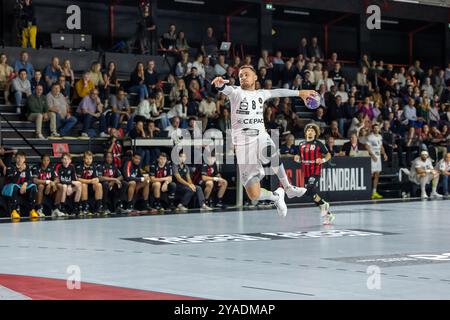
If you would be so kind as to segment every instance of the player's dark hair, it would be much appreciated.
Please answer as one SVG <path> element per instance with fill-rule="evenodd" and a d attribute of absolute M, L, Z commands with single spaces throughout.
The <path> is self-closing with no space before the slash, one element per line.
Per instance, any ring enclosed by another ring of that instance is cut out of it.
<path fill-rule="evenodd" d="M 161 152 L 159 156 L 159 157 L 163 157 L 167 159 L 167 154 L 163 152 Z"/>
<path fill-rule="evenodd" d="M 41 161 L 45 160 L 44 159 L 44 158 L 48 158 L 46 157 L 50 158 L 50 155 L 46 154 L 43 154 L 41 157 Z"/>
<path fill-rule="evenodd" d="M 26 158 L 26 153 L 23 151 L 18 151 L 15 156 L 16 158 L 20 156 Z"/>

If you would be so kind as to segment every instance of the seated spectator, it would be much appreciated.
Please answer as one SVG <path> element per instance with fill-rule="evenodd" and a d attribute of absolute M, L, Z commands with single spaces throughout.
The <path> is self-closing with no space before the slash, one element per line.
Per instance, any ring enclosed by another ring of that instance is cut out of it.
<path fill-rule="evenodd" d="M 159 211 L 164 211 L 164 208 L 161 203 L 161 194 L 167 194 L 168 203 L 170 208 L 173 209 L 175 208 L 174 204 L 176 188 L 176 184 L 173 180 L 173 175 L 172 166 L 168 160 L 167 154 L 161 152 L 160 154 L 155 162 L 153 162 L 150 168 L 150 177 L 152 193 L 154 198 L 154 208 Z"/>
<path fill-rule="evenodd" d="M 331 122 L 330 127 L 326 131 L 326 135 L 330 136 L 336 139 L 343 139 L 343 137 L 339 131 L 338 121 L 334 120 L 332 121 Z"/>
<path fill-rule="evenodd" d="M 55 180 L 57 187 L 57 194 L 55 198 L 55 208 L 52 212 L 52 216 L 57 217 L 66 216 L 70 215 L 69 212 L 73 212 L 73 214 L 78 214 L 81 210 L 80 204 L 82 189 L 81 181 L 77 181 L 76 169 L 72 162 L 72 156 L 68 153 L 64 153 L 61 158 L 61 162 L 55 166 L 55 174 L 56 178 Z M 72 210 L 66 204 L 67 197 L 73 196 L 74 194 L 74 205 Z"/>
<path fill-rule="evenodd" d="M 120 83 L 118 79 L 117 72 L 116 64 L 113 61 L 109 62 L 107 68 L 103 73 L 103 78 L 105 85 L 105 97 L 106 99 L 110 99 L 112 94 L 113 95 L 114 95 L 118 93 L 118 89 L 120 88 Z"/>
<path fill-rule="evenodd" d="M 448 149 L 447 143 L 447 139 L 444 136 L 438 129 L 436 126 L 431 126 L 430 129 L 430 133 L 429 133 L 431 140 L 431 145 L 434 150 L 436 156 L 435 159 L 438 160 L 439 158 L 443 158 L 446 154 Z"/>
<path fill-rule="evenodd" d="M 180 119 L 178 116 L 174 116 L 176 117 L 171 118 L 171 124 L 169 127 L 165 128 L 165 131 L 168 131 L 168 136 L 176 143 L 180 142 L 178 141 L 183 138 L 183 133 L 180 127 Z"/>
<path fill-rule="evenodd" d="M 147 68 L 145 72 L 145 84 L 150 95 L 155 93 L 158 82 L 158 77 L 159 77 L 158 73 L 155 68 L 155 61 L 153 60 L 149 60 L 147 66 Z"/>
<path fill-rule="evenodd" d="M 416 107 L 415 106 L 415 102 L 413 98 L 408 99 L 408 104 L 403 107 L 403 116 L 404 122 L 403 120 L 403 125 L 417 127 L 415 128 L 420 128 L 421 126 L 418 120 Z"/>
<path fill-rule="evenodd" d="M 27 78 L 27 73 L 25 69 L 21 69 L 19 73 L 18 77 L 14 78 L 12 82 L 12 89 L 14 93 L 15 97 L 15 101 L 17 108 L 16 113 L 19 114 L 21 113 L 21 106 L 24 106 L 27 98 L 32 95 L 31 88 L 31 84 L 29 80 Z"/>
<path fill-rule="evenodd" d="M 351 133 L 350 131 L 350 141 L 345 143 L 344 144 L 341 149 L 339 155 L 342 156 L 357 156 L 355 157 L 361 156 L 360 152 L 367 152 L 368 150 L 366 145 L 358 141 L 358 134 L 356 131 L 352 131 Z"/>
<path fill-rule="evenodd" d="M 145 203 L 144 210 L 151 210 L 151 207 L 149 203 L 150 177 L 148 176 L 144 176 L 141 170 L 141 155 L 138 153 L 134 153 L 133 158 L 125 162 L 123 169 L 123 174 L 124 180 L 127 184 L 127 200 L 125 208 L 126 211 L 131 212 L 136 209 L 135 204 L 135 196 L 140 193 L 142 193 L 142 196 Z"/>
<path fill-rule="evenodd" d="M 295 144 L 295 138 L 293 134 L 288 134 L 286 137 L 286 143 L 280 147 L 280 156 L 283 158 L 292 158 L 299 153 L 298 147 Z"/>
<path fill-rule="evenodd" d="M 57 192 L 56 176 L 55 174 L 54 167 L 50 164 L 51 160 L 49 155 L 45 154 L 41 156 L 41 160 L 40 164 L 33 168 L 32 173 L 33 179 L 33 183 L 36 184 L 37 188 L 36 207 L 36 211 L 40 217 L 45 217 L 43 207 L 44 197 L 49 197 L 53 199 Z"/>
<path fill-rule="evenodd" d="M 47 98 L 43 94 L 43 88 L 40 84 L 36 88 L 36 94 L 31 96 L 27 100 L 27 113 L 26 111 L 28 121 L 35 121 L 36 127 L 36 138 L 41 139 L 46 139 L 42 133 L 42 122 L 50 120 L 50 128 L 54 129 L 53 134 L 57 135 L 56 134 L 56 114 L 48 112 Z"/>
<path fill-rule="evenodd" d="M 205 37 L 202 39 L 201 44 L 201 53 L 205 56 L 214 57 L 218 51 L 218 42 L 215 36 L 214 35 L 214 31 L 212 27 L 208 27 L 207 30 Z"/>
<path fill-rule="evenodd" d="M 327 70 L 324 70 L 322 79 L 317 82 L 316 86 L 316 90 L 320 90 L 319 89 L 321 85 L 325 85 L 326 91 L 330 91 L 331 89 L 335 84 L 333 80 L 334 79 L 329 78 L 329 74 Z"/>
<path fill-rule="evenodd" d="M 96 87 L 91 79 L 91 75 L 90 72 L 85 72 L 80 80 L 77 81 L 75 87 L 75 98 L 73 102 L 76 103 L 82 102 L 80 101 L 87 96 L 89 96 L 90 92 Z"/>
<path fill-rule="evenodd" d="M 35 72 L 34 77 L 30 80 L 32 94 L 35 94 L 35 90 L 37 85 L 41 85 L 42 86 L 44 90 L 44 94 L 46 94 L 48 92 L 46 83 L 42 77 L 42 73 L 41 70 L 37 69 Z"/>
<path fill-rule="evenodd" d="M 130 93 L 134 93 L 139 95 L 139 100 L 140 102 L 148 98 L 149 94 L 147 87 L 145 84 L 145 75 L 144 64 L 140 62 L 138 62 L 134 71 L 131 73 L 130 78 L 130 86 L 129 91 Z"/>
<path fill-rule="evenodd" d="M 422 147 L 422 143 L 421 138 L 416 132 L 415 128 L 413 127 L 409 127 L 407 135 L 405 136 L 406 158 L 406 164 L 409 166 L 411 163 L 413 154 L 417 152 L 417 155 Z"/>
<path fill-rule="evenodd" d="M 308 49 L 308 57 L 313 58 L 313 57 L 316 58 L 317 61 L 321 61 L 324 59 L 324 55 L 322 50 L 318 44 L 318 38 L 316 37 L 312 37 L 311 42 L 311 44 Z"/>
<path fill-rule="evenodd" d="M 193 63 L 189 62 L 189 56 L 187 52 L 183 52 L 181 55 L 181 60 L 177 63 L 176 67 L 175 72 L 176 77 L 180 78 L 184 78 L 185 77 L 191 72 L 192 64 Z"/>
<path fill-rule="evenodd" d="M 59 58 L 57 57 L 53 57 L 51 61 L 51 64 L 47 66 L 44 70 L 44 78 L 47 84 L 48 89 L 49 88 L 51 87 L 53 83 L 57 82 L 59 78 L 63 72 L 62 68 L 60 65 Z"/>
<path fill-rule="evenodd" d="M 178 117 L 181 122 L 181 126 L 182 128 L 186 128 L 187 124 L 187 116 L 188 104 L 189 100 L 187 96 L 182 96 L 180 102 L 173 107 L 171 109 L 167 114 L 168 119 L 173 119 L 174 117 Z"/>
<path fill-rule="evenodd" d="M 107 122 L 107 126 L 116 129 L 120 129 L 120 125 L 122 121 L 131 119 L 131 109 L 125 90 L 122 88 L 118 88 L 117 94 L 109 96 L 109 104 L 111 108 L 111 112 L 107 114 L 106 118 Z"/>
<path fill-rule="evenodd" d="M 203 95 L 205 90 L 199 86 L 198 81 L 193 80 L 189 83 L 188 90 L 188 96 L 190 101 L 195 101 L 199 102 L 203 100 Z"/>
<path fill-rule="evenodd" d="M 324 116 L 324 112 L 325 114 L 324 108 L 320 107 L 316 110 L 316 112 L 313 118 L 312 117 L 313 122 L 314 122 L 320 126 L 322 130 L 325 126 L 326 128 L 326 122 Z"/>
<path fill-rule="evenodd" d="M 69 59 L 65 59 L 63 62 L 62 69 L 62 74 L 65 78 L 68 83 L 69 87 L 74 88 L 75 84 L 75 77 L 74 72 L 71 66 L 71 62 Z"/>
<path fill-rule="evenodd" d="M 287 88 L 292 85 L 292 83 L 298 73 L 298 70 L 293 65 L 291 61 L 287 61 L 285 64 L 281 74 L 281 79 L 283 88 Z"/>
<path fill-rule="evenodd" d="M 122 161 L 121 156 L 122 158 L 123 144 L 123 137 L 121 136 L 119 131 L 115 129 L 111 129 L 111 136 L 109 140 L 106 144 L 106 151 L 107 153 L 111 153 L 113 157 L 113 161 L 114 165 L 118 168 L 122 168 Z"/>
<path fill-rule="evenodd" d="M 431 160 L 427 151 L 421 151 L 420 156 L 413 161 L 409 174 L 409 180 L 415 184 L 420 185 L 421 191 L 421 197 L 423 201 L 429 198 L 426 192 L 426 185 L 432 183 L 432 191 L 430 196 L 434 198 L 442 198 L 442 195 L 437 193 L 437 189 L 439 181 L 439 171 L 434 169 Z"/>
<path fill-rule="evenodd" d="M 332 136 L 327 136 L 326 139 L 326 143 L 325 145 L 329 151 L 331 155 L 331 156 L 335 157 L 334 156 L 338 155 L 339 151 L 339 149 L 335 144 L 335 138 Z"/>
<path fill-rule="evenodd" d="M 115 165 L 114 160 L 113 153 L 107 152 L 104 156 L 104 162 L 98 165 L 97 168 L 99 181 L 102 186 L 103 202 L 104 214 L 107 215 L 115 213 L 119 206 L 119 202 L 123 193 L 125 193 L 127 188 L 126 183 L 124 183 L 122 174 L 119 168 Z"/>
<path fill-rule="evenodd" d="M 218 120 L 218 124 L 217 125 L 220 131 L 222 131 L 225 135 L 227 131 L 227 130 L 231 130 L 231 119 L 230 112 L 228 108 L 222 108 L 221 111 L 221 116 Z"/>
<path fill-rule="evenodd" d="M 6 178 L 6 183 L 2 190 L 2 195 L 8 198 L 9 207 L 11 211 L 10 215 L 13 220 L 17 220 L 21 218 L 22 211 L 20 207 L 20 200 L 25 199 L 30 205 L 32 209 L 29 214 L 30 218 L 38 218 L 39 216 L 36 210 L 36 202 L 35 202 L 37 190 L 37 186 L 33 183 L 33 179 L 31 173 L 31 169 L 26 162 L 26 155 L 22 150 L 16 153 L 16 163 L 7 169 Z"/>
<path fill-rule="evenodd" d="M 203 55 L 200 53 L 196 55 L 196 60 L 193 62 L 192 67 L 197 69 L 197 73 L 199 77 L 202 84 L 204 83 L 206 76 L 205 70 L 204 59 Z"/>
<path fill-rule="evenodd" d="M 336 84 L 341 82 L 341 81 L 345 80 L 345 76 L 342 70 L 341 69 L 341 64 L 339 63 L 335 63 L 334 69 L 331 71 L 330 72 L 330 76 L 331 78 Z"/>
<path fill-rule="evenodd" d="M 337 96 L 338 94 L 341 98 L 341 102 L 345 104 L 348 101 L 349 97 L 349 96 L 345 88 L 345 84 L 341 82 L 339 85 L 337 92 Z"/>
<path fill-rule="evenodd" d="M 99 93 L 97 89 L 91 89 L 89 96 L 84 97 L 77 108 L 77 112 L 79 120 L 83 125 L 81 136 L 83 138 L 87 138 L 91 135 L 88 134 L 96 135 L 92 133 L 93 129 L 93 121 L 99 121 L 100 129 L 100 138 L 108 138 L 109 136 L 106 131 L 106 119 L 103 113 L 103 105 L 100 100 Z"/>
<path fill-rule="evenodd" d="M 8 65 L 7 60 L 7 55 L 1 52 L 0 57 L 0 90 L 4 91 L 4 95 L 5 103 L 8 105 L 10 105 L 9 97 L 12 80 L 13 80 L 15 76 L 14 69 L 10 66 Z"/>
<path fill-rule="evenodd" d="M 185 83 L 186 83 L 190 84 L 192 81 L 196 81 L 198 83 L 198 87 L 201 88 L 203 87 L 203 82 L 202 82 L 197 70 L 195 67 L 192 67 L 190 73 L 184 79 Z"/>
<path fill-rule="evenodd" d="M 52 87 L 50 92 L 47 95 L 47 103 L 49 115 L 49 118 L 55 117 L 56 121 L 56 126 L 52 128 L 52 121 L 50 121 L 50 129 L 52 138 L 57 138 L 61 136 L 66 136 L 76 124 L 78 121 L 75 117 L 71 115 L 71 108 L 66 99 L 61 93 L 61 89 L 59 84 L 55 83 Z"/>
<path fill-rule="evenodd" d="M 264 67 L 266 69 L 271 71 L 273 67 L 273 65 L 271 61 L 270 62 L 269 54 L 267 50 L 262 50 L 261 52 L 261 56 L 258 61 L 257 68 L 259 70 Z"/>
<path fill-rule="evenodd" d="M 178 32 L 178 35 L 176 39 L 175 46 L 176 51 L 180 53 L 183 52 L 187 52 L 190 48 L 190 47 L 183 31 L 179 31 L 181 32 Z"/>
<path fill-rule="evenodd" d="M 212 210 L 205 202 L 205 197 L 202 188 L 199 186 L 194 185 L 191 179 L 190 169 L 185 163 L 187 159 L 186 155 L 182 150 L 179 154 L 179 159 L 178 163 L 174 162 L 173 167 L 173 173 L 175 178 L 176 186 L 176 199 L 181 200 L 177 207 L 177 210 L 182 211 L 187 211 L 189 204 L 194 196 L 195 194 L 196 196 L 201 210 Z"/>
<path fill-rule="evenodd" d="M 91 80 L 96 88 L 98 89 L 101 94 L 102 98 L 104 96 L 105 88 L 105 83 L 103 77 L 102 70 L 102 66 L 100 62 L 96 61 L 91 64 L 90 72 L 91 78 Z"/>
<path fill-rule="evenodd" d="M 217 113 L 216 104 L 213 100 L 212 96 L 206 94 L 206 97 L 200 102 L 199 109 L 199 115 L 202 120 L 203 126 L 203 131 L 204 131 L 215 123 L 219 117 L 219 114 Z"/>
<path fill-rule="evenodd" d="M 26 51 L 22 51 L 20 55 L 20 59 L 18 59 L 15 63 L 14 71 L 18 75 L 20 70 L 25 69 L 27 72 L 27 79 L 31 81 L 34 76 L 35 71 L 33 65 L 29 61 L 29 55 Z"/>
<path fill-rule="evenodd" d="M 61 91 L 66 98 L 69 99 L 70 99 L 71 88 L 68 81 L 66 81 L 66 79 L 64 75 L 61 75 L 57 83 L 59 83 L 61 88 Z"/>
<path fill-rule="evenodd" d="M 195 185 L 200 186 L 203 190 L 205 198 L 205 203 L 207 207 L 214 208 L 212 207 L 221 208 L 225 208 L 223 200 L 228 184 L 227 180 L 223 178 L 218 170 L 216 162 L 215 151 L 208 153 L 206 161 L 202 165 L 197 167 L 194 174 L 193 180 Z M 216 194 L 216 200 L 211 199 L 213 194 Z"/>
<path fill-rule="evenodd" d="M 310 78 L 313 73 L 309 72 L 311 71 L 306 71 L 304 75 L 304 79 L 302 83 L 302 90 L 314 90 L 315 87 L 313 83 Z"/>
<path fill-rule="evenodd" d="M 182 96 L 186 96 L 188 95 L 188 91 L 186 87 L 185 82 L 183 79 L 180 78 L 176 80 L 176 84 L 172 88 L 169 94 L 169 99 L 172 105 L 174 105 L 180 102 Z"/>
<path fill-rule="evenodd" d="M 404 167 L 403 160 L 403 143 L 396 144 L 398 139 L 391 129 L 391 122 L 388 120 L 384 120 L 381 130 L 381 134 L 383 139 L 383 147 L 388 157 L 388 162 L 394 166 L 393 153 L 396 149 L 398 156 L 398 167 Z"/>
<path fill-rule="evenodd" d="M 226 74 L 228 66 L 229 65 L 225 63 L 225 55 L 221 54 L 220 54 L 218 58 L 218 60 L 214 67 L 215 74 L 216 78 L 218 76 L 222 76 Z"/>
<path fill-rule="evenodd" d="M 370 99 L 369 97 L 366 97 L 361 107 L 360 112 L 367 116 L 371 122 L 374 121 L 375 117 L 373 110 L 373 103 Z"/>
<path fill-rule="evenodd" d="M 145 124 L 144 126 L 145 120 L 142 118 L 135 118 L 137 119 L 134 127 L 128 134 L 130 138 L 134 140 L 137 139 L 148 139 L 149 137 L 145 129 Z M 151 163 L 151 155 L 150 148 L 148 147 L 140 146 L 136 148 L 136 152 L 140 154 L 141 158 L 141 167 L 142 167 L 144 171 L 148 172 L 149 171 L 149 167 Z"/>
<path fill-rule="evenodd" d="M 170 24 L 168 31 L 163 34 L 159 42 L 160 49 L 167 50 L 174 50 L 176 45 L 177 34 L 176 31 L 176 27 L 174 24 Z"/>
<path fill-rule="evenodd" d="M 449 186 L 450 166 L 450 153 L 446 153 L 445 157 L 442 158 L 437 164 L 435 170 L 439 172 L 439 173 L 442 178 L 442 184 L 444 196 L 447 198 L 449 197 Z"/>
<path fill-rule="evenodd" d="M 90 151 L 85 151 L 83 154 L 83 163 L 76 166 L 77 180 L 81 183 L 82 187 L 81 200 L 81 205 L 80 216 L 91 216 L 95 214 L 99 215 L 103 215 L 105 213 L 103 205 L 103 188 L 101 184 L 97 173 L 98 169 L 94 163 L 93 165 L 93 153 Z M 91 201 L 89 200 L 93 200 L 95 201 L 94 205 L 90 205 Z"/>

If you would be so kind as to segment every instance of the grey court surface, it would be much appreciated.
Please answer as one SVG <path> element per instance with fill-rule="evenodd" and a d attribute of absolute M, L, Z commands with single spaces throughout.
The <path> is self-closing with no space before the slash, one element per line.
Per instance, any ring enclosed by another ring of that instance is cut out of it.
<path fill-rule="evenodd" d="M 67 279 L 69 266 L 80 267 L 82 282 L 108 285 L 210 299 L 450 299 L 450 200 L 335 206 L 337 218 L 333 227 L 325 227 L 320 224 L 317 208 L 291 208 L 286 218 L 279 218 L 274 210 L 115 218 L 105 219 L 48 221 L 13 224 L 0 224 L 0 274 L 22 275 L 60 279 Z M 9 294 L 3 289 L 3 298 Z"/>

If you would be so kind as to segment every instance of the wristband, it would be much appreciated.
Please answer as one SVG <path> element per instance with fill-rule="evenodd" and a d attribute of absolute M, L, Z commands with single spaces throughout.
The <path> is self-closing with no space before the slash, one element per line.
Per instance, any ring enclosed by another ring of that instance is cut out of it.
<path fill-rule="evenodd" d="M 141 179 L 141 182 L 144 182 L 145 180 L 145 178 L 143 176 Z"/>
<path fill-rule="evenodd" d="M 51 183 L 51 181 L 50 180 L 46 180 L 45 184 L 47 185 Z"/>
<path fill-rule="evenodd" d="M 213 180 L 213 181 L 218 182 L 219 180 L 219 178 L 218 177 L 214 177 Z"/>

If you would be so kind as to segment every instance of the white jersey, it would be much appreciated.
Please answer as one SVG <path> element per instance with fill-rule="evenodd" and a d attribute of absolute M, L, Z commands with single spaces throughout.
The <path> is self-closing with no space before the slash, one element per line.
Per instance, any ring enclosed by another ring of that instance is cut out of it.
<path fill-rule="evenodd" d="M 436 170 L 443 173 L 444 172 L 450 172 L 450 162 L 445 161 L 445 159 L 443 159 L 439 161 L 436 166 Z"/>
<path fill-rule="evenodd" d="M 433 165 L 432 162 L 430 158 L 428 158 L 424 161 L 419 157 L 414 160 L 413 160 L 410 172 L 410 177 L 411 179 L 415 179 L 417 177 L 417 173 L 416 169 L 421 168 L 419 169 L 427 170 L 431 170 L 433 169 Z"/>
<path fill-rule="evenodd" d="M 369 146 L 372 152 L 378 157 L 381 155 L 381 149 L 383 144 L 383 140 L 381 135 L 380 134 L 376 135 L 374 134 L 370 134 L 367 138 L 367 143 Z"/>
<path fill-rule="evenodd" d="M 272 98 L 281 97 L 299 97 L 299 90 L 278 89 L 272 90 L 244 90 L 240 87 L 232 86 L 225 86 L 219 89 L 222 93 L 229 97 L 231 106 L 231 116 L 232 136 L 233 144 L 238 145 L 245 145 L 256 141 L 259 134 L 266 132 L 264 121 L 264 102 Z"/>

